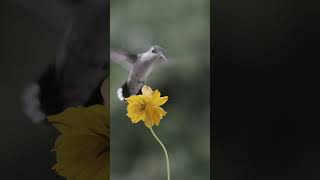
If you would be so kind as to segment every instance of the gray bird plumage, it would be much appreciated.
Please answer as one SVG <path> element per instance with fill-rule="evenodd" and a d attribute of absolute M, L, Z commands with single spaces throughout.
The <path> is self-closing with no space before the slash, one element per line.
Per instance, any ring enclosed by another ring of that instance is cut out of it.
<path fill-rule="evenodd" d="M 110 56 L 111 60 L 117 63 L 124 65 L 130 72 L 127 80 L 122 87 L 117 90 L 117 97 L 122 101 L 129 96 L 138 94 L 145 82 L 147 78 L 150 74 L 155 66 L 161 62 L 167 62 L 168 60 L 164 53 L 164 49 L 159 46 L 152 46 L 148 51 L 140 54 L 132 54 L 128 52 L 123 50 L 119 50 L 111 49 L 110 52 Z"/>

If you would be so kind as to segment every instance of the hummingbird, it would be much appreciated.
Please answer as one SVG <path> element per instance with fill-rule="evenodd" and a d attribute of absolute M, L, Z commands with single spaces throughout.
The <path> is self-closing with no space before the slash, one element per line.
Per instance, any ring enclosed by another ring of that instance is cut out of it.
<path fill-rule="evenodd" d="M 133 54 L 121 49 L 117 50 L 113 49 L 110 49 L 110 58 L 111 60 L 124 66 L 128 71 L 129 69 L 129 74 L 128 78 L 124 84 L 117 91 L 117 96 L 120 101 L 124 101 L 128 97 L 132 95 L 141 94 L 141 90 L 147 78 L 153 70 L 155 66 L 156 66 L 162 62 L 168 62 L 169 60 L 164 53 L 164 49 L 159 46 L 154 45 L 147 51 L 143 53 L 137 54 Z"/>

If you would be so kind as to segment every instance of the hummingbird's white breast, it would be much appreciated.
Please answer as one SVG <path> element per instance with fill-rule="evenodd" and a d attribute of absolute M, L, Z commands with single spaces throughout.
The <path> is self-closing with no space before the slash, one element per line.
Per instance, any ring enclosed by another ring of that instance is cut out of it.
<path fill-rule="evenodd" d="M 136 93 L 142 88 L 143 84 L 148 76 L 152 71 L 157 59 L 158 59 L 157 56 L 154 55 L 147 52 L 140 55 L 139 59 L 137 61 L 134 65 L 130 72 L 128 83 L 130 88 L 130 92 L 132 93 Z"/>

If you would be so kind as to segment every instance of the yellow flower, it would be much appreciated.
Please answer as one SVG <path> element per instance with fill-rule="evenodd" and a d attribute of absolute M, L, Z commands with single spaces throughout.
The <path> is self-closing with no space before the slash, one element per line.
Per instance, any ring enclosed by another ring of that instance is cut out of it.
<path fill-rule="evenodd" d="M 68 180 L 108 180 L 110 173 L 109 169 L 110 151 L 110 137 L 109 118 L 106 107 L 102 105 L 94 105 L 87 108 L 83 107 L 69 108 L 60 114 L 48 116 L 48 120 L 61 134 L 56 141 L 53 149 L 56 153 L 57 162 L 53 169 L 60 175 L 64 177 Z"/>
<path fill-rule="evenodd" d="M 161 119 L 167 114 L 160 106 L 166 103 L 168 99 L 168 96 L 160 97 L 161 94 L 158 90 L 154 91 L 148 86 L 144 85 L 142 89 L 142 95 L 133 95 L 125 99 L 128 103 L 127 110 L 127 116 L 131 119 L 132 123 L 137 123 L 142 120 L 143 121 L 144 121 L 146 127 L 151 128 L 154 124 L 158 126 L 160 122 Z"/>

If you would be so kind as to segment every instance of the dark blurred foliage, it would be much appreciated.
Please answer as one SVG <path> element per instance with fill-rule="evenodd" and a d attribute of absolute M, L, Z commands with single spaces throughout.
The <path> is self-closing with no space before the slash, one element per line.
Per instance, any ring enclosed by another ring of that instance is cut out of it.
<path fill-rule="evenodd" d="M 133 53 L 140 53 L 149 49 L 151 45 L 158 45 L 164 48 L 170 60 L 169 64 L 163 64 L 156 67 L 147 80 L 146 84 L 159 91 L 164 95 L 169 96 L 169 101 L 164 107 L 168 114 L 154 130 L 167 147 L 171 164 L 172 179 L 187 179 L 192 180 L 209 179 L 210 139 L 210 106 L 209 102 L 210 94 L 210 71 L 209 48 L 210 37 L 209 20 L 209 0 L 179 0 L 175 1 L 167 0 L 162 1 L 146 0 L 124 0 L 111 2 L 111 20 L 110 29 L 111 47 L 126 49 Z M 119 101 L 116 97 L 116 91 L 124 82 L 128 76 L 128 72 L 117 64 L 111 64 L 111 104 L 111 179 L 132 180 L 151 179 L 155 180 L 166 179 L 165 158 L 160 146 L 153 138 L 150 132 L 143 123 L 132 124 L 126 115 L 126 104 Z"/>
<path fill-rule="evenodd" d="M 228 0 L 226 1 L 213 1 L 212 18 L 213 24 L 213 48 L 212 57 L 214 61 L 214 109 L 214 156 L 213 160 L 214 172 L 213 178 L 217 180 L 225 180 L 316 179 L 320 179 L 319 166 L 320 158 L 319 127 L 317 122 L 319 118 L 319 65 L 310 60 L 319 60 L 319 34 L 320 30 L 318 21 L 319 17 L 319 5 L 313 1 L 259 1 L 248 0 L 242 1 Z"/>
<path fill-rule="evenodd" d="M 74 77 L 72 72 L 79 73 L 80 68 L 76 65 L 82 64 L 86 65 L 87 60 L 96 60 L 101 52 L 105 51 L 109 36 L 108 27 L 109 23 L 105 12 L 110 9 L 105 6 L 108 0 L 86 1 L 56 1 L 20 0 L 14 1 L 1 1 L 1 19 L 2 25 L 0 37 L 1 37 L 1 91 L 2 107 L 0 112 L 2 121 L 1 132 L 1 148 L 0 152 L 1 162 L 1 179 L 61 179 L 50 169 L 56 163 L 55 155 L 51 150 L 58 135 L 57 131 L 50 126 L 46 125 L 35 125 L 23 114 L 22 93 L 27 84 L 39 78 L 39 76 L 49 64 L 55 63 L 57 56 L 62 57 L 64 62 L 69 61 L 63 64 L 64 68 L 62 72 L 66 72 L 67 64 L 73 59 L 74 66 L 69 66 L 68 73 L 64 78 Z M 70 34 L 64 34 L 67 26 Z M 61 48 L 65 48 L 62 55 L 60 52 Z M 46 84 L 53 85 L 53 82 L 46 82 Z M 74 81 L 67 83 L 73 84 L 76 79 L 71 79 Z M 84 81 L 88 76 L 80 78 Z M 86 83 L 90 84 L 95 80 L 91 79 L 92 81 Z M 51 101 L 46 104 L 56 103 Z M 101 25 L 100 22 L 107 22 Z M 53 90 L 48 87 L 48 91 Z M 103 60 L 108 59 L 106 56 Z M 67 39 L 63 42 L 63 38 Z M 85 69 L 85 73 L 89 72 Z M 79 47 L 82 48 L 79 52 Z"/>
<path fill-rule="evenodd" d="M 22 113 L 21 95 L 22 91 L 26 84 L 35 78 L 49 62 L 54 62 L 62 32 L 43 19 L 43 18 L 21 4 L 11 1 L 1 1 L 0 9 L 1 27 L 0 40 L 1 44 L 0 53 L 0 71 L 1 91 L 0 98 L 2 102 L 0 112 L 1 115 L 0 138 L 1 147 L 0 152 L 0 169 L 1 179 L 15 180 L 20 179 L 59 179 L 51 169 L 55 162 L 55 157 L 51 150 L 57 134 L 54 128 L 35 125 Z"/>

